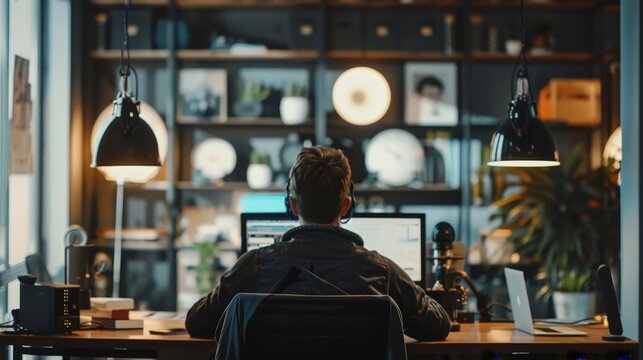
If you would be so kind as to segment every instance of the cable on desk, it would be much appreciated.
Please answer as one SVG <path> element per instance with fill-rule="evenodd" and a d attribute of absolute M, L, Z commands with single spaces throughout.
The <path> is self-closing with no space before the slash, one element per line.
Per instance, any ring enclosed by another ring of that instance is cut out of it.
<path fill-rule="evenodd" d="M 508 306 L 502 303 L 496 302 L 491 302 L 486 305 L 487 310 L 490 310 L 493 306 L 498 307 L 503 309 L 509 312 L 512 312 L 512 309 Z"/>

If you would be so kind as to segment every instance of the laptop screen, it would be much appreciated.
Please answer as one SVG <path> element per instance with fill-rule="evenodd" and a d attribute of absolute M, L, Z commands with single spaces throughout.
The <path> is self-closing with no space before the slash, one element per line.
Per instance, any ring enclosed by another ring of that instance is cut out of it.
<path fill-rule="evenodd" d="M 359 213 L 353 215 L 349 222 L 340 226 L 360 235 L 364 241 L 364 247 L 369 250 L 373 250 L 392 260 L 406 272 L 412 280 L 422 286 L 424 285 L 425 253 L 425 214 L 401 214 L 397 213 L 375 214 L 363 214 Z M 299 225 L 298 220 L 281 213 L 243 213 L 241 217 L 242 253 L 278 242 L 283 234 L 290 229 Z"/>

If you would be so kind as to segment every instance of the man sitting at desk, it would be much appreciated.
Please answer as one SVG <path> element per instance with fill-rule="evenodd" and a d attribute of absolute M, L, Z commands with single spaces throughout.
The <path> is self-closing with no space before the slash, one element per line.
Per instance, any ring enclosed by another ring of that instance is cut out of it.
<path fill-rule="evenodd" d="M 279 243 L 250 251 L 239 258 L 234 267 L 222 275 L 220 283 L 214 290 L 194 304 L 187 314 L 186 327 L 192 337 L 214 338 L 217 324 L 225 309 L 235 295 L 240 292 L 267 293 L 294 265 L 306 269 L 331 284 L 351 295 L 389 295 L 398 305 L 402 313 L 404 331 L 407 335 L 420 340 L 444 340 L 450 331 L 450 321 L 448 315 L 438 302 L 431 298 L 393 261 L 377 253 L 364 248 L 362 237 L 340 227 L 340 218 L 352 211 L 351 169 L 347 158 L 340 150 L 324 147 L 304 148 L 298 156 L 289 176 L 287 201 L 293 214 L 299 217 L 300 225 L 286 232 Z M 287 286 L 282 293 L 312 295 L 309 284 L 301 280 Z"/>

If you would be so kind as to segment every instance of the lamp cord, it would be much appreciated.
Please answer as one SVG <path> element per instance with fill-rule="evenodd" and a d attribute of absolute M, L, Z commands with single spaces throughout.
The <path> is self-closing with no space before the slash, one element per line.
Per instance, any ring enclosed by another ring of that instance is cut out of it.
<path fill-rule="evenodd" d="M 128 30 L 129 20 L 129 12 L 131 5 L 132 0 L 125 0 L 124 16 L 123 21 L 123 42 L 121 50 L 121 67 L 119 72 L 121 77 L 125 77 L 123 84 L 123 90 L 126 94 L 128 90 L 128 84 L 127 77 L 129 77 L 130 72 L 134 74 L 135 86 L 134 98 L 138 98 L 138 78 L 136 70 L 132 67 L 130 59 L 130 50 Z"/>
<path fill-rule="evenodd" d="M 520 71 L 523 71 L 525 76 L 527 79 L 529 98 L 530 102 L 533 103 L 531 84 L 529 80 L 529 75 L 527 66 L 525 46 L 526 40 L 526 29 L 524 19 L 524 0 L 520 0 L 520 26 L 521 46 L 521 50 L 519 55 L 518 60 L 514 66 L 511 75 L 511 97 L 514 97 L 516 69 L 520 66 Z"/>

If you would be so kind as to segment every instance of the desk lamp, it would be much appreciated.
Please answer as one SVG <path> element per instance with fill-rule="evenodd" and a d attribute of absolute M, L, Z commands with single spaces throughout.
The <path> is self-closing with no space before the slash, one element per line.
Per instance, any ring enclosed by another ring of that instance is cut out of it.
<path fill-rule="evenodd" d="M 119 74 L 121 78 L 119 91 L 113 105 L 104 110 L 99 116 L 92 131 L 92 160 L 91 167 L 96 168 L 109 180 L 116 181 L 117 185 L 113 272 L 113 297 L 119 297 L 119 291 L 122 236 L 123 188 L 124 181 L 139 182 L 146 182 L 157 174 L 167 151 L 167 135 L 164 122 L 156 111 L 150 106 L 137 100 L 138 92 L 138 82 L 137 73 L 130 63 L 128 35 L 128 17 L 131 4 L 131 0 L 126 0 L 123 25 L 123 44 L 121 50 L 121 63 Z M 133 94 L 128 91 L 129 78 L 133 73 L 136 86 Z"/>
<path fill-rule="evenodd" d="M 548 167 L 560 165 L 557 147 L 548 128 L 536 115 L 535 107 L 529 82 L 529 76 L 526 62 L 525 47 L 524 0 L 520 0 L 521 40 L 521 49 L 517 63 L 512 74 L 512 90 L 513 98 L 509 104 L 507 119 L 502 122 L 494 133 L 491 142 L 491 158 L 487 165 L 499 167 Z M 513 82 L 516 67 L 519 67 L 517 74 L 516 93 L 513 93 Z"/>
<path fill-rule="evenodd" d="M 374 69 L 369 67 L 354 67 L 343 72 L 338 78 L 333 86 L 332 93 L 332 102 L 334 107 L 341 118 L 352 124 L 362 126 L 369 125 L 378 121 L 385 115 L 389 108 L 391 100 L 391 91 L 387 80 L 381 73 Z"/>

